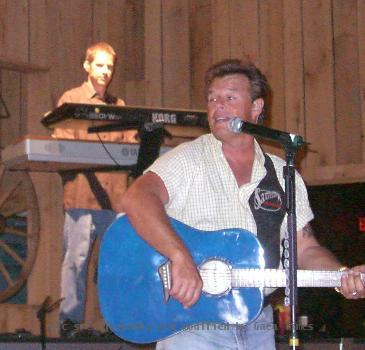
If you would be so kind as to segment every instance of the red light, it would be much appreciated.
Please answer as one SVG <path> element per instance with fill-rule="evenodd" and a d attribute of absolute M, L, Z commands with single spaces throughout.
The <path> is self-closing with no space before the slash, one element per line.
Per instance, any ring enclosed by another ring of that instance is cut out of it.
<path fill-rule="evenodd" d="M 359 217 L 359 230 L 364 233 L 365 233 L 365 217 Z"/>

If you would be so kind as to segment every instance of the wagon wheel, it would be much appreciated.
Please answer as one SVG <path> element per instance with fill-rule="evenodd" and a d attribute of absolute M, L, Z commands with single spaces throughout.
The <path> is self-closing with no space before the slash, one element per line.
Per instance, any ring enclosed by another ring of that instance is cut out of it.
<path fill-rule="evenodd" d="M 0 164 L 0 302 L 3 302 L 16 293 L 21 289 L 28 277 L 32 269 L 36 257 L 39 235 L 39 214 L 36 195 L 31 179 L 28 173 L 20 171 L 13 172 L 6 170 L 2 164 Z"/>

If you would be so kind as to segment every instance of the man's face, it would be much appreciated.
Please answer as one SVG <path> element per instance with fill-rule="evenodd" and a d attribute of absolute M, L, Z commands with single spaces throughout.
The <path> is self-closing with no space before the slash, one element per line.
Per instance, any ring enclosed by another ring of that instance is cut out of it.
<path fill-rule="evenodd" d="M 215 78 L 210 85 L 208 92 L 208 120 L 211 131 L 216 137 L 218 139 L 222 141 L 227 138 L 231 138 L 235 135 L 229 130 L 229 123 L 232 118 L 238 117 L 246 121 L 255 123 L 258 116 L 261 113 L 263 105 L 263 99 L 258 99 L 253 104 L 250 92 L 250 84 L 248 78 L 241 74 L 233 74 L 219 78 Z M 261 108 L 257 108 L 258 102 L 261 102 L 259 104 Z"/>
<path fill-rule="evenodd" d="M 114 67 L 114 61 L 112 55 L 104 51 L 97 51 L 94 58 L 92 62 L 85 61 L 84 67 L 88 74 L 88 78 L 94 86 L 96 88 L 104 88 L 106 89 L 112 78 Z"/>

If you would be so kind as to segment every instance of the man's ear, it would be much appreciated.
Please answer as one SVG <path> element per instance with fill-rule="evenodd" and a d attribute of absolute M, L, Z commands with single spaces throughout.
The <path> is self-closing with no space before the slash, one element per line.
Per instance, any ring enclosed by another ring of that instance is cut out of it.
<path fill-rule="evenodd" d="M 85 60 L 83 64 L 83 66 L 86 72 L 89 73 L 90 69 L 90 62 L 86 60 Z"/>
<path fill-rule="evenodd" d="M 257 99 L 253 101 L 252 107 L 252 111 L 254 115 L 256 118 L 263 112 L 264 104 L 264 100 L 261 98 L 257 98 Z"/>

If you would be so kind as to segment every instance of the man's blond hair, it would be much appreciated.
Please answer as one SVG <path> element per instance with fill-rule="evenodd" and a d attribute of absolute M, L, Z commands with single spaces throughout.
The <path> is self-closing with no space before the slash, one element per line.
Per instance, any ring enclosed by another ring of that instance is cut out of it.
<path fill-rule="evenodd" d="M 114 64 L 115 62 L 117 57 L 115 52 L 114 50 L 108 43 L 104 42 L 99 42 L 94 44 L 87 48 L 85 56 L 85 61 L 87 61 L 90 63 L 93 61 L 97 52 L 102 51 L 110 54 L 113 58 Z"/>

